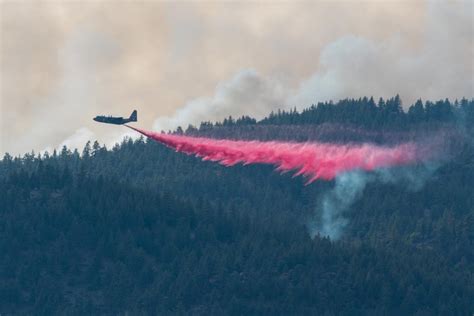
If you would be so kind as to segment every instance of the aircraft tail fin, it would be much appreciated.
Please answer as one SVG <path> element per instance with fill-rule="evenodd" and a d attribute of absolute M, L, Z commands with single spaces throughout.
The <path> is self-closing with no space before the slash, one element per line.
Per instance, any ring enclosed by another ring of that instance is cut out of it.
<path fill-rule="evenodd" d="M 130 121 L 136 122 L 137 120 L 137 110 L 134 110 L 130 116 Z"/>

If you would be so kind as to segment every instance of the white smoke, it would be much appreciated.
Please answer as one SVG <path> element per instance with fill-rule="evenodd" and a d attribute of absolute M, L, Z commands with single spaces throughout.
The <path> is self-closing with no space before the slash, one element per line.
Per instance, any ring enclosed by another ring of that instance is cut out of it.
<path fill-rule="evenodd" d="M 265 77 L 252 70 L 243 70 L 231 79 L 218 86 L 213 97 L 196 99 L 186 104 L 170 117 L 163 117 L 156 120 L 155 129 L 168 129 L 206 121 L 220 120 L 227 116 L 251 115 L 259 118 L 279 108 L 286 109 L 295 107 L 304 108 L 318 102 L 368 96 L 388 98 L 399 94 L 407 107 L 421 97 L 425 100 L 452 99 L 470 98 L 474 96 L 474 45 L 473 2 L 455 2 L 451 3 L 429 2 L 425 30 L 418 43 L 409 48 L 400 34 L 379 41 L 349 34 L 333 41 L 322 49 L 316 71 L 296 88 L 289 87 L 276 78 Z"/>
<path fill-rule="evenodd" d="M 244 115 L 250 115 L 257 118 L 262 118 L 272 110 L 281 108 L 287 94 L 284 88 L 274 80 L 265 77 L 261 75 L 254 70 L 250 70 L 241 71 L 228 81 L 222 83 L 217 86 L 214 96 L 207 98 L 199 98 L 191 101 L 181 108 L 177 110 L 173 116 L 169 117 L 160 117 L 155 122 L 153 127 L 157 130 L 162 130 L 173 129 L 179 126 L 186 127 L 190 124 L 196 125 L 204 121 L 211 121 L 222 120 L 230 116 L 235 118 Z"/>
<path fill-rule="evenodd" d="M 58 151 L 62 149 L 64 145 L 69 149 L 81 149 L 85 146 L 88 141 L 95 139 L 94 133 L 88 128 L 82 127 L 77 130 L 71 135 L 64 140 L 57 146 L 53 148 L 49 146 L 40 151 L 40 153 L 48 152 L 51 153 L 55 149 Z"/>
<path fill-rule="evenodd" d="M 65 146 L 68 148 L 83 148 L 86 144 L 90 140 L 94 139 L 94 133 L 90 130 L 87 128 L 82 127 L 84 128 L 79 128 L 75 133 L 63 141 L 58 147 L 59 148 L 63 148 L 61 147 Z"/>

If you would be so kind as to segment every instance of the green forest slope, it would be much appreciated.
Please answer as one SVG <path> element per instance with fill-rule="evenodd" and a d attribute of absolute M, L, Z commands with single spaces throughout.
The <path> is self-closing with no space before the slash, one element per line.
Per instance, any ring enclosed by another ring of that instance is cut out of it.
<path fill-rule="evenodd" d="M 474 144 L 472 130 L 474 122 L 474 100 L 418 102 L 403 112 L 399 97 L 376 102 L 368 98 L 315 105 L 305 110 L 273 113 L 259 122 L 249 117 L 230 118 L 218 123 L 204 122 L 198 127 L 179 128 L 175 132 L 202 136 L 254 139 L 311 140 L 389 143 L 433 135 L 448 135 L 447 157 L 422 179 L 422 185 L 413 190 L 405 181 L 389 182 L 371 181 L 344 216 L 349 220 L 341 239 L 336 241 L 320 235 L 310 238 L 307 222 L 320 216 L 320 199 L 335 186 L 334 181 L 321 181 L 305 186 L 305 179 L 275 172 L 272 166 L 259 165 L 226 167 L 175 152 L 150 140 L 127 140 L 111 149 L 89 143 L 81 152 L 63 148 L 60 152 L 38 155 L 31 153 L 16 158 L 6 154 L 0 162 L 0 311 L 3 315 L 33 314 L 46 315 L 58 314 L 153 315 L 183 314 L 206 315 L 293 314 L 331 315 L 472 315 L 474 310 Z M 417 172 L 410 169 L 399 172 Z"/>

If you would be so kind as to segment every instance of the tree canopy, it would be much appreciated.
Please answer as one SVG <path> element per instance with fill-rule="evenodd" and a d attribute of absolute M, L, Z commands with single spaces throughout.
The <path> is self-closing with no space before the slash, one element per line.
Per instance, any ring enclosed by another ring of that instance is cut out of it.
<path fill-rule="evenodd" d="M 250 117 L 229 118 L 220 123 L 204 122 L 197 128 L 178 129 L 174 132 L 217 137 L 271 139 L 393 142 L 401 138 L 409 139 L 421 132 L 429 134 L 439 129 L 454 130 L 464 138 L 417 191 L 395 183 L 371 182 L 346 215 L 349 223 L 342 238 L 336 242 L 320 235 L 310 238 L 306 226 L 309 217 L 320 215 L 319 200 L 335 183 L 322 181 L 304 187 L 304 179 L 274 173 L 272 166 L 260 165 L 225 167 L 177 153 L 155 142 L 141 138 L 136 140 L 127 139 L 109 150 L 94 141 L 78 151 L 65 147 L 57 152 L 40 154 L 30 153 L 16 157 L 6 154 L 0 162 L 0 314 L 155 314 L 240 315 L 244 314 L 389 315 L 468 315 L 474 312 L 474 151 L 473 140 L 474 100 L 418 101 L 405 112 L 397 96 L 388 100 L 365 98 L 318 104 L 304 110 L 280 111 L 258 121 Z"/>

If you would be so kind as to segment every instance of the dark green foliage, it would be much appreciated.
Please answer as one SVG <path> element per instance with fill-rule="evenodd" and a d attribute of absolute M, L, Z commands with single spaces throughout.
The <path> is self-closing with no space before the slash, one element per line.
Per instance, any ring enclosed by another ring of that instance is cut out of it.
<path fill-rule="evenodd" d="M 19 157 L 4 156 L 0 167 L 0 314 L 86 314 L 152 314 L 245 315 L 249 314 L 372 315 L 471 315 L 474 310 L 474 150 L 471 142 L 474 102 L 465 100 L 452 104 L 447 101 L 417 103 L 406 113 L 401 110 L 401 101 L 396 98 L 376 103 L 371 99 L 345 100 L 334 105 L 322 104 L 299 113 L 295 110 L 274 114 L 259 122 L 247 117 L 236 119 L 230 118 L 219 124 L 204 123 L 197 129 L 189 126 L 186 133 L 225 136 L 229 132 L 262 139 L 302 137 L 308 130 L 306 125 L 338 123 L 374 131 L 424 130 L 428 132 L 446 124 L 466 137 L 421 188 L 415 191 L 398 184 L 370 183 L 347 215 L 350 221 L 343 239 L 335 242 L 319 236 L 311 240 L 304 224 L 317 210 L 319 197 L 334 185 L 330 182 L 318 182 L 306 187 L 303 179 L 275 173 L 270 166 L 238 166 L 228 168 L 174 152 L 158 144 L 141 139 L 136 141 L 127 140 L 109 151 L 97 144 L 87 144 L 81 155 L 68 149 L 39 157 L 32 153 Z M 277 124 L 286 125 L 286 134 L 278 132 Z"/>

